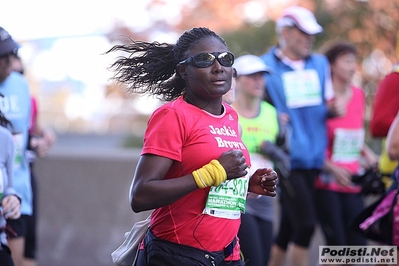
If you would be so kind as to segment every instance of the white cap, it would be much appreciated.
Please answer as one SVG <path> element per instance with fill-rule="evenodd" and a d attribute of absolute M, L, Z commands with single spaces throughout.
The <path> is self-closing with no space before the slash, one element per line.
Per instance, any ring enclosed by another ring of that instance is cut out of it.
<path fill-rule="evenodd" d="M 279 31 L 281 28 L 289 26 L 296 26 L 302 31 L 310 35 L 314 35 L 322 32 L 323 28 L 318 24 L 315 17 L 313 13 L 304 7 L 296 6 L 286 8 L 283 13 L 283 17 L 276 21 L 276 29 Z"/>
<path fill-rule="evenodd" d="M 259 56 L 251 55 L 247 54 L 249 55 L 244 55 L 239 57 L 235 59 L 233 66 L 237 71 L 237 76 L 244 75 L 248 75 L 261 72 L 266 73 L 266 72 L 270 73 L 270 69 Z"/>

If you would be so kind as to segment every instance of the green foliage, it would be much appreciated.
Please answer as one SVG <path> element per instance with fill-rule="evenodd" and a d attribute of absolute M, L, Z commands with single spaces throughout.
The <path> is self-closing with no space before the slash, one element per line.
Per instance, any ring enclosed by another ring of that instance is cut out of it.
<path fill-rule="evenodd" d="M 268 51 L 270 47 L 274 46 L 278 43 L 278 38 L 275 29 L 275 21 L 269 21 L 260 26 L 256 26 L 249 24 L 246 25 L 237 30 L 226 32 L 221 35 L 227 43 L 230 49 L 236 57 L 246 54 L 250 54 L 261 55 Z M 325 10 L 321 9 L 317 15 L 320 19 L 319 22 L 323 27 L 332 23 L 334 23 L 334 18 Z M 329 40 L 331 40 L 331 36 L 324 32 L 324 33 L 317 35 L 314 45 L 314 50 L 318 50 L 321 46 Z"/>
<path fill-rule="evenodd" d="M 238 30 L 236 30 L 222 34 L 220 35 L 224 38 L 228 45 L 230 50 L 234 53 L 236 57 L 246 54 L 251 54 L 260 55 L 264 53 L 272 46 L 277 44 L 277 36 L 275 32 L 275 23 L 272 21 L 268 21 L 260 27 L 253 26 L 248 24 Z"/>
<path fill-rule="evenodd" d="M 399 16 L 397 11 L 399 7 L 399 0 L 385 1 L 368 1 L 338 0 L 333 3 L 329 3 L 323 0 L 311 0 L 316 8 L 314 11 L 317 20 L 324 30 L 321 34 L 317 35 L 315 41 L 313 48 L 315 52 L 319 51 L 321 47 L 329 42 L 336 40 L 346 40 L 356 45 L 358 52 L 359 63 L 369 57 L 371 53 L 377 49 L 383 51 L 386 57 L 393 62 L 396 62 L 395 45 L 395 37 L 398 30 Z M 275 21 L 269 20 L 261 26 L 255 26 L 250 24 L 246 24 L 238 30 L 236 29 L 221 34 L 226 41 L 231 51 L 237 56 L 249 53 L 259 55 L 265 53 L 269 48 L 277 43 L 277 36 L 275 30 Z M 365 77 L 365 79 L 376 79 L 376 82 L 386 74 L 382 69 L 380 74 L 376 73 L 373 77 Z"/>
<path fill-rule="evenodd" d="M 328 25 L 330 25 L 334 24 L 334 18 L 329 11 L 325 9 L 320 8 L 315 11 L 315 15 L 318 19 L 318 23 L 323 27 L 323 31 L 322 33 L 317 35 L 315 39 L 315 42 L 313 48 L 316 51 L 318 51 L 320 47 L 328 41 L 334 38 L 329 34 L 328 29 Z"/>

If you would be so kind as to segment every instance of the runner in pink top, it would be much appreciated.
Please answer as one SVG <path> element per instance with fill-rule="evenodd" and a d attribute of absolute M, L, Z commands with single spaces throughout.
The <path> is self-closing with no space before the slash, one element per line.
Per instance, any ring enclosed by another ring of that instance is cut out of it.
<path fill-rule="evenodd" d="M 247 162 L 249 162 L 248 152 L 238 133 L 237 114 L 229 105 L 223 104 L 224 113 L 218 115 L 214 115 L 185 102 L 182 95 L 176 101 L 167 104 L 155 111 L 148 124 L 144 146 L 142 150 L 142 155 L 149 154 L 155 154 L 169 158 L 174 161 L 163 179 L 174 178 L 188 174 L 206 164 L 213 159 L 219 157 L 221 153 L 234 149 L 241 150 Z M 235 237 L 240 225 L 240 219 L 223 219 L 210 215 L 197 215 L 203 212 L 208 193 L 211 187 L 203 189 L 197 189 L 165 207 L 157 208 L 152 214 L 152 232 L 160 238 L 198 248 L 206 247 L 208 251 L 222 250 L 220 243 L 231 241 Z M 218 232 L 222 232 L 209 238 L 209 228 Z M 183 132 L 174 129 L 185 129 Z"/>
<path fill-rule="evenodd" d="M 352 78 L 357 69 L 356 58 L 356 49 L 352 44 L 342 41 L 338 41 L 327 47 L 324 53 L 331 64 L 332 77 L 334 92 L 334 97 L 338 98 L 345 105 L 342 105 L 344 115 L 327 120 L 328 144 L 326 160 L 322 172 L 316 180 L 316 194 L 315 201 L 319 219 L 326 241 L 327 245 L 366 245 L 367 243 L 365 239 L 349 228 L 349 223 L 364 207 L 363 198 L 360 187 L 353 184 L 351 179 L 352 175 L 358 174 L 362 171 L 361 158 L 366 162 L 366 167 L 377 164 L 378 157 L 365 143 L 364 117 L 365 107 L 365 95 L 361 89 L 351 85 Z"/>
<path fill-rule="evenodd" d="M 276 196 L 277 174 L 270 168 L 259 168 L 250 177 L 248 169 L 251 165 L 247 148 L 240 139 L 237 113 L 227 104 L 222 102 L 222 97 L 231 88 L 234 58 L 223 39 L 207 28 L 194 28 L 183 33 L 174 45 L 166 43 L 134 41 L 128 44 L 114 46 L 109 52 L 115 51 L 129 53 L 126 57 L 119 57 L 113 64 L 116 81 L 125 83 L 128 91 L 155 95 L 168 102 L 154 112 L 149 119 L 141 155 L 132 183 L 130 193 L 130 203 L 134 212 L 153 210 L 150 227 L 141 245 L 136 265 L 242 265 L 237 235 L 240 224 L 241 213 L 245 212 L 247 192 L 270 196 Z"/>
<path fill-rule="evenodd" d="M 348 175 L 357 175 L 361 170 L 360 159 L 364 143 L 365 132 L 364 127 L 365 99 L 364 93 L 361 89 L 351 85 L 348 92 L 351 95 L 347 104 L 346 115 L 338 118 L 331 119 L 327 121 L 328 139 L 328 146 L 326 158 L 336 166 L 345 169 L 348 173 Z M 338 192 L 349 192 L 356 193 L 360 192 L 361 187 L 350 182 L 350 179 L 345 185 L 341 184 L 347 180 L 343 181 L 338 178 L 332 178 L 328 182 L 324 182 L 323 178 L 319 177 L 316 182 L 317 188 L 330 190 Z"/>

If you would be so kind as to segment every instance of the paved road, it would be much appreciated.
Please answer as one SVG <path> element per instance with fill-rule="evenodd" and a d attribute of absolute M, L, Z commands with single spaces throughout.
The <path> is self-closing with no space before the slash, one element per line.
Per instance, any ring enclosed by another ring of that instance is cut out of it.
<path fill-rule="evenodd" d="M 124 232 L 129 230 L 133 223 L 145 217 L 148 213 L 135 214 L 130 210 L 128 199 L 128 191 L 140 150 L 130 149 L 124 149 L 120 147 L 124 140 L 124 136 L 86 136 L 66 135 L 58 137 L 57 142 L 47 158 L 37 160 L 36 169 L 39 188 L 38 260 L 40 266 L 108 266 L 112 265 L 110 254 L 120 243 Z"/>
<path fill-rule="evenodd" d="M 128 202 L 128 192 L 130 184 L 140 151 L 136 149 L 125 149 L 121 147 L 124 140 L 124 136 L 61 135 L 47 158 L 38 160 L 36 167 L 39 186 L 39 220 L 38 231 L 39 235 L 38 248 L 38 256 L 39 266 L 112 266 L 110 254 L 121 242 L 124 232 L 129 230 L 134 222 L 145 218 L 149 213 L 134 214 L 130 209 Z M 318 246 L 322 244 L 322 238 L 318 229 L 317 230 L 312 245 L 311 265 L 317 265 L 317 256 Z"/>

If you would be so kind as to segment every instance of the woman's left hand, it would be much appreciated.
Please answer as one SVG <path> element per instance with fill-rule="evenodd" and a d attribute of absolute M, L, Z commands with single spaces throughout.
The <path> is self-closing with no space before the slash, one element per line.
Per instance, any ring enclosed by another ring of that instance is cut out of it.
<path fill-rule="evenodd" d="M 278 177 L 277 173 L 271 168 L 261 168 L 256 170 L 254 174 L 250 177 L 249 184 L 249 192 L 255 193 L 260 195 L 264 195 L 273 197 L 276 196 L 276 193 Z"/>

